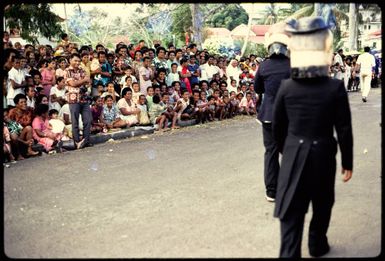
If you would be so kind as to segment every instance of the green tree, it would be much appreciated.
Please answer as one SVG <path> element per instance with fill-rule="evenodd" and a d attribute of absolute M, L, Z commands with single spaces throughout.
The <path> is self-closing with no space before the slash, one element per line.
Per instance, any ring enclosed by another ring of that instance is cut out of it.
<path fill-rule="evenodd" d="M 244 8 L 240 6 L 238 5 L 240 4 L 228 4 L 224 9 L 219 12 L 215 13 L 214 14 L 209 16 L 207 20 L 206 25 L 213 27 L 224 27 L 231 31 L 232 30 L 236 27 L 241 24 L 246 24 L 248 21 L 248 15 Z"/>
<path fill-rule="evenodd" d="M 39 35 L 40 35 L 49 39 L 54 37 L 58 37 L 63 31 L 61 25 L 61 19 L 55 14 L 51 11 L 51 4 L 42 3 L 44 4 L 13 4 L 7 5 L 4 9 L 4 14 L 6 25 L 10 28 L 16 28 L 20 30 L 20 36 L 24 39 L 33 43 L 38 43 L 38 39 Z"/>
<path fill-rule="evenodd" d="M 185 33 L 188 29 L 192 27 L 192 19 L 191 12 L 189 4 L 181 4 L 181 6 L 176 10 L 172 13 L 172 21 L 173 19 L 172 26 L 172 32 L 176 37 L 176 39 L 182 42 L 184 42 L 185 38 Z"/>

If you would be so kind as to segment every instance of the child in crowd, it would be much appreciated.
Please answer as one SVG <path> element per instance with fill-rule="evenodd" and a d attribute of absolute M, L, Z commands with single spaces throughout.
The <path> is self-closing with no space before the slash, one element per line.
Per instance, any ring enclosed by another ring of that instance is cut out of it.
<path fill-rule="evenodd" d="M 180 98 L 177 102 L 175 109 L 176 113 L 177 111 L 177 116 L 178 120 L 187 120 L 191 118 L 190 114 L 192 114 L 190 103 L 190 92 L 186 89 L 183 90 L 182 98 Z"/>
<path fill-rule="evenodd" d="M 213 121 L 215 117 L 215 114 L 216 108 L 214 95 L 213 97 L 212 95 L 208 97 L 208 105 L 209 119 L 208 119 L 209 121 Z"/>
<path fill-rule="evenodd" d="M 240 102 L 237 98 L 236 92 L 235 91 L 231 91 L 230 94 L 230 102 L 232 106 L 231 107 L 230 113 L 231 117 L 233 117 L 237 115 L 238 115 L 239 111 L 239 102 Z"/>
<path fill-rule="evenodd" d="M 256 108 L 252 99 L 251 94 L 252 93 L 247 92 L 246 95 L 241 101 L 239 105 L 240 111 L 240 113 L 250 115 L 254 115 L 256 112 Z"/>
<path fill-rule="evenodd" d="M 125 77 L 125 81 L 122 87 L 120 94 L 122 94 L 123 89 L 126 88 L 131 88 L 132 90 L 133 82 L 131 77 L 127 77 L 126 79 Z"/>
<path fill-rule="evenodd" d="M 56 80 L 56 85 L 51 88 L 49 98 L 49 108 L 51 109 L 55 109 L 58 111 L 60 111 L 61 107 L 66 103 L 67 103 L 66 98 L 65 82 L 64 78 L 60 76 Z"/>
<path fill-rule="evenodd" d="M 120 114 L 118 109 L 113 100 L 113 98 L 110 94 L 104 97 L 104 102 L 102 114 L 102 122 L 105 123 L 106 128 L 109 130 L 113 128 L 125 128 L 128 124 L 120 118 Z"/>
<path fill-rule="evenodd" d="M 148 111 L 146 103 L 146 97 L 144 94 L 140 94 L 142 95 L 139 95 L 137 107 L 138 108 L 140 109 L 140 113 L 138 117 L 139 123 L 139 125 L 146 125 L 150 124 L 150 120 L 148 115 Z M 139 88 L 140 90 L 140 85 Z"/>
<path fill-rule="evenodd" d="M 114 84 L 113 82 L 109 82 L 107 85 L 107 91 L 103 93 L 101 93 L 103 94 L 99 97 L 104 99 L 106 97 L 104 96 L 111 95 L 113 98 L 115 104 L 119 99 L 120 98 L 119 94 L 115 91 Z M 103 104 L 103 102 L 100 103 Z"/>
<path fill-rule="evenodd" d="M 172 63 L 171 66 L 171 71 L 167 76 L 166 80 L 167 86 L 171 86 L 175 81 L 180 82 L 180 79 L 178 71 L 177 72 L 178 64 L 176 63 Z"/>
<path fill-rule="evenodd" d="M 174 105 L 170 103 L 170 101 L 169 97 L 170 97 L 169 93 L 165 92 L 163 93 L 162 94 L 162 99 L 160 103 L 161 105 L 166 107 L 166 111 L 163 113 L 166 117 L 166 118 L 172 122 L 171 126 L 171 130 L 175 129 L 179 129 L 179 126 L 177 126 L 177 114 L 174 110 Z"/>
<path fill-rule="evenodd" d="M 173 94 L 171 95 L 173 100 L 175 101 L 173 102 L 177 102 L 180 99 L 182 95 L 181 92 L 181 85 L 179 81 L 174 81 L 171 86 L 172 86 L 173 90 Z"/>
<path fill-rule="evenodd" d="M 16 162 L 15 158 L 12 152 L 11 143 L 11 138 L 10 133 L 6 124 L 6 122 L 4 122 L 3 125 L 3 145 L 4 159 L 6 159 L 6 157 L 9 162 Z M 4 163 L 4 160 L 3 161 Z"/>
<path fill-rule="evenodd" d="M 103 99 L 100 97 L 93 97 L 93 103 L 91 107 L 92 116 L 91 133 L 94 134 L 104 131 L 105 133 L 107 129 L 103 120 L 103 114 L 102 116 L 103 110 Z"/>
<path fill-rule="evenodd" d="M 139 99 L 140 95 L 143 95 L 140 90 L 140 86 L 138 82 L 134 82 L 132 86 L 132 98 L 134 103 L 137 104 L 138 104 Z"/>
<path fill-rule="evenodd" d="M 219 95 L 220 95 L 220 91 L 217 89 L 215 89 L 213 94 L 215 107 L 215 117 L 219 120 L 221 121 L 223 119 L 225 112 L 224 108 L 225 106 L 225 105 Z"/>
<path fill-rule="evenodd" d="M 68 130 L 65 127 L 65 126 L 64 122 L 60 119 L 59 118 L 59 112 L 55 109 L 51 109 L 48 114 L 49 116 L 49 128 L 53 133 L 61 135 L 60 136 L 60 140 L 65 141 L 65 140 L 69 140 L 70 138 L 68 134 Z"/>
<path fill-rule="evenodd" d="M 165 114 L 164 113 L 166 110 L 166 106 L 161 104 L 160 103 L 160 98 L 157 94 L 152 97 L 153 99 L 153 103 L 149 112 L 150 118 L 151 123 L 155 125 L 156 123 L 158 126 L 158 130 L 161 132 L 168 130 L 168 120 Z"/>
<path fill-rule="evenodd" d="M 62 77 L 64 78 L 66 74 L 65 70 L 67 65 L 67 62 L 65 58 L 60 58 L 58 61 L 59 68 L 57 70 L 56 68 L 55 74 L 58 79 L 58 77 Z"/>
<path fill-rule="evenodd" d="M 224 95 L 222 99 L 224 104 L 223 120 L 224 119 L 233 117 L 231 115 L 231 108 L 232 106 L 230 101 L 230 97 L 228 95 Z"/>
<path fill-rule="evenodd" d="M 209 120 L 209 112 L 208 105 L 209 107 L 208 101 L 206 97 L 206 92 L 204 91 L 200 91 L 199 95 L 199 99 L 197 105 L 196 105 L 199 109 L 202 114 L 201 123 L 204 123 Z"/>
<path fill-rule="evenodd" d="M 131 84 L 137 82 L 136 76 L 132 75 L 132 68 L 128 66 L 127 66 L 124 72 L 125 74 L 121 79 L 121 81 L 119 83 L 122 89 L 123 88 L 127 86 L 126 84 L 127 84 L 126 80 L 129 78 L 131 78 Z"/>
<path fill-rule="evenodd" d="M 146 98 L 147 102 L 147 107 L 148 111 L 150 111 L 153 104 L 153 99 L 152 99 L 154 95 L 154 87 L 150 86 L 148 87 L 147 88 L 147 94 Z"/>

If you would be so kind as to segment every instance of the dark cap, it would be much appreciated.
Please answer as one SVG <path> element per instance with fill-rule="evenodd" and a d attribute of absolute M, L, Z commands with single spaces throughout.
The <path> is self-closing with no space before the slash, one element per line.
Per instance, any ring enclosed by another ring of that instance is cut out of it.
<path fill-rule="evenodd" d="M 296 19 L 292 19 L 286 22 L 287 24 L 285 31 L 290 32 L 294 34 L 306 34 L 313 33 L 317 31 L 329 29 L 330 27 L 331 26 L 327 25 L 322 17 L 304 17 L 297 20 Z"/>

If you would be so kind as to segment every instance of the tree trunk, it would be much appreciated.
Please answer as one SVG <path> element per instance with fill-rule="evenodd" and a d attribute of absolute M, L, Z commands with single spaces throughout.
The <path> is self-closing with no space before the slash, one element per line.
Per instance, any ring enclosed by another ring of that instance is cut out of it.
<path fill-rule="evenodd" d="M 321 4 L 319 3 L 314 3 L 314 10 L 313 14 L 316 16 L 322 16 L 322 11 Z"/>
<path fill-rule="evenodd" d="M 349 51 L 353 51 L 357 50 L 357 19 L 356 4 L 354 3 L 350 3 L 349 8 Z"/>
<path fill-rule="evenodd" d="M 248 43 L 251 29 L 252 15 L 253 14 L 249 13 L 248 23 L 247 28 L 248 29 L 246 37 L 244 41 L 244 42 L 241 52 L 241 56 L 244 56 Z"/>
<path fill-rule="evenodd" d="M 201 22 L 202 14 L 200 9 L 200 5 L 197 3 L 193 3 L 195 4 L 189 4 L 191 12 L 192 18 L 192 37 L 191 42 L 195 43 L 197 45 L 198 49 L 201 49 L 202 45 L 202 20 Z"/>

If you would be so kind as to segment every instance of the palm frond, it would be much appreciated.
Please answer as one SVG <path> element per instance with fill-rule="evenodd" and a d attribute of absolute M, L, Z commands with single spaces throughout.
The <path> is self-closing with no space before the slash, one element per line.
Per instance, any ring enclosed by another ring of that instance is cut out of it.
<path fill-rule="evenodd" d="M 302 17 L 311 16 L 314 10 L 314 5 L 309 5 L 311 6 L 307 6 L 303 8 L 302 8 L 294 13 L 287 18 L 291 18 L 298 19 Z"/>

